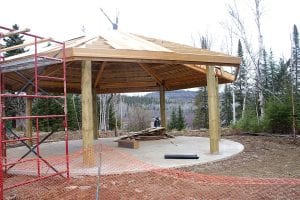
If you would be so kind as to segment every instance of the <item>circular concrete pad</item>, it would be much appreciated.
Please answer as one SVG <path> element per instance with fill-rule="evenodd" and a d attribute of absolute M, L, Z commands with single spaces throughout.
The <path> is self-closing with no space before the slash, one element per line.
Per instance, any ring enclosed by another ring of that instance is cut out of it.
<path fill-rule="evenodd" d="M 226 159 L 244 150 L 243 144 L 224 139 L 220 139 L 220 154 L 210 154 L 209 145 L 209 138 L 199 137 L 194 137 L 178 136 L 174 138 L 148 141 L 141 141 L 138 149 L 119 148 L 117 142 L 113 142 L 119 138 L 102 138 L 95 142 L 95 151 L 96 163 L 95 167 L 87 168 L 82 165 L 82 140 L 75 140 L 69 141 L 70 163 L 70 172 L 72 176 L 83 175 L 98 175 L 98 166 L 100 166 L 100 174 L 116 174 L 132 172 L 145 171 L 155 169 L 180 167 L 206 163 Z M 62 155 L 65 153 L 65 143 L 61 141 L 43 144 L 40 147 L 41 155 L 54 167 L 59 171 L 65 170 L 65 156 Z M 32 166 L 28 164 L 22 167 L 15 167 L 11 169 L 11 173 L 17 173 L 34 174 L 36 170 L 36 165 L 34 162 Z M 199 159 L 164 159 L 164 154 L 183 154 L 186 153 L 191 153 L 199 155 Z M 26 153 L 28 149 L 24 147 L 16 147 L 8 150 L 8 158 L 14 157 L 17 158 Z M 42 173 L 49 174 L 54 172 L 42 161 Z M 32 153 L 28 157 L 35 157 Z"/>

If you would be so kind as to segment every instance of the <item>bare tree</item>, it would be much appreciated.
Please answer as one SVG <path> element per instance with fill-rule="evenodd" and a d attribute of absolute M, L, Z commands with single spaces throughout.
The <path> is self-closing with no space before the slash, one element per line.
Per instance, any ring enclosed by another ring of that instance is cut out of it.
<path fill-rule="evenodd" d="M 99 115 L 100 115 L 99 119 L 100 129 L 106 132 L 107 128 L 108 114 L 109 104 L 110 104 L 112 99 L 114 95 L 112 94 L 102 94 L 98 95 L 100 101 L 99 104 Z"/>
<path fill-rule="evenodd" d="M 265 100 L 264 96 L 263 89 L 261 82 L 262 75 L 261 70 L 261 63 L 264 46 L 263 43 L 263 37 L 261 29 L 261 19 L 263 11 L 262 10 L 262 4 L 263 0 L 253 0 L 254 6 L 252 10 L 253 15 L 256 26 L 258 38 L 258 49 L 255 51 L 248 36 L 246 26 L 244 21 L 240 14 L 240 11 L 237 4 L 237 0 L 233 0 L 232 4 L 228 5 L 228 12 L 231 17 L 234 26 L 236 30 L 235 31 L 236 36 L 241 39 L 242 42 L 251 63 L 255 71 L 254 83 L 255 81 L 254 90 L 258 95 L 257 114 L 258 121 L 264 117 L 264 104 Z"/>
<path fill-rule="evenodd" d="M 150 127 L 151 119 L 151 113 L 148 111 L 147 111 L 141 107 L 131 107 L 128 114 L 128 130 L 131 131 L 137 131 L 142 130 L 148 127 Z"/>

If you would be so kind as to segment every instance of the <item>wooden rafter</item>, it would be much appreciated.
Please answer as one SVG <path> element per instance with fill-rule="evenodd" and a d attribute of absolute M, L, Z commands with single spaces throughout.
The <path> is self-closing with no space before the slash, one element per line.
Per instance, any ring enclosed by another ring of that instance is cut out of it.
<path fill-rule="evenodd" d="M 155 78 L 155 81 L 161 86 L 162 84 L 162 80 L 154 73 L 156 72 L 152 72 L 154 71 L 146 65 L 148 64 L 140 63 L 139 64 L 144 71 L 146 71 L 154 80 Z"/>
<path fill-rule="evenodd" d="M 223 78 L 230 81 L 231 82 L 233 82 L 235 79 L 235 75 L 229 73 L 223 70 L 223 66 L 222 68 L 221 66 L 216 68 L 215 73 L 217 77 Z M 202 65 L 195 65 L 185 64 L 184 66 L 188 67 L 188 68 L 198 72 L 202 74 L 206 74 L 206 66 Z"/>
<path fill-rule="evenodd" d="M 102 62 L 101 66 L 97 74 L 96 79 L 94 83 L 94 87 L 96 87 L 98 84 L 103 74 L 104 69 L 107 63 L 108 62 Z"/>
<path fill-rule="evenodd" d="M 35 44 L 35 42 L 28 42 L 30 43 L 25 43 L 18 45 L 13 46 L 1 49 L 0 48 L 0 53 L 3 52 L 11 51 L 17 49 L 23 48 L 27 46 L 30 46 Z M 37 44 L 45 42 L 52 40 L 51 38 L 47 38 L 45 39 L 37 40 L 36 44 L 37 42 Z"/>

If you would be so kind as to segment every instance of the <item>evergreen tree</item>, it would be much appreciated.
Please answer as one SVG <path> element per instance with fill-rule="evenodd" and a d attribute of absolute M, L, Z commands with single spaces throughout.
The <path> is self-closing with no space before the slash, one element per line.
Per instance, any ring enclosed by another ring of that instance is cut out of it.
<path fill-rule="evenodd" d="M 23 112 L 24 114 L 25 106 L 25 102 L 23 99 L 11 98 L 5 98 L 5 112 L 7 116 L 13 116 L 22 115 Z M 19 35 L 21 34 L 18 34 L 3 38 L 3 40 L 5 43 L 4 45 L 0 44 L 1 47 L 9 47 L 21 44 L 25 41 L 23 38 L 24 36 Z M 5 54 L 4 52 L 4 57 L 7 57 L 19 54 L 25 52 L 24 48 L 19 48 L 21 49 L 11 50 L 13 51 L 7 51 Z M 16 120 L 11 120 L 13 121 L 6 121 L 7 125 L 13 128 L 17 128 L 16 125 Z M 18 30 L 19 28 L 17 24 L 16 24 L 11 27 L 15 30 Z M 14 92 L 12 91 L 7 91 L 10 92 Z"/>
<path fill-rule="evenodd" d="M 79 128 L 77 122 L 76 116 L 77 116 L 75 112 L 76 112 L 74 107 L 72 99 L 72 95 L 70 94 L 68 94 L 67 97 L 67 108 L 68 124 L 68 128 L 71 130 L 78 130 Z"/>
<path fill-rule="evenodd" d="M 186 127 L 185 120 L 183 114 L 183 112 L 180 105 L 178 108 L 178 115 L 177 119 L 176 128 L 179 132 L 180 131 Z"/>
<path fill-rule="evenodd" d="M 176 129 L 177 119 L 176 113 L 175 109 L 173 109 L 171 114 L 171 118 L 169 123 L 168 128 L 170 130 Z"/>
<path fill-rule="evenodd" d="M 241 118 L 242 116 L 244 99 L 247 91 L 247 80 L 246 73 L 247 75 L 246 63 L 244 58 L 244 54 L 242 45 L 240 39 L 238 42 L 238 55 L 241 59 L 241 62 L 238 77 L 237 75 L 237 80 L 235 81 L 233 85 L 234 85 L 235 99 L 237 103 L 236 108 L 236 115 L 237 119 Z"/>
<path fill-rule="evenodd" d="M 293 38 L 292 55 L 292 70 L 292 75 L 293 81 L 295 88 L 295 93 L 297 98 L 298 98 L 300 94 L 299 95 L 300 87 L 300 57 L 299 53 L 300 49 L 299 42 L 299 33 L 296 25 L 294 25 L 293 30 Z"/>
<path fill-rule="evenodd" d="M 221 117 L 222 125 L 227 126 L 229 126 L 233 118 L 232 107 L 232 98 L 231 89 L 229 84 L 226 84 L 224 90 L 224 92 L 222 96 L 223 98 L 222 97 Z"/>
<path fill-rule="evenodd" d="M 109 111 L 108 115 L 109 119 L 109 130 L 114 130 L 116 126 L 116 119 L 115 114 L 112 103 L 110 103 L 108 113 Z"/>
<path fill-rule="evenodd" d="M 51 98 L 47 99 L 41 98 L 37 98 L 39 99 L 35 99 L 34 98 L 32 111 L 33 115 L 58 115 L 63 114 L 63 101 L 60 99 L 55 99 Z M 56 129 L 62 128 L 63 122 L 62 123 L 62 118 L 46 118 L 44 119 L 39 119 L 39 126 L 40 130 L 45 131 L 58 130 Z"/>
<path fill-rule="evenodd" d="M 196 108 L 194 112 L 195 117 L 194 118 L 193 124 L 195 128 L 208 128 L 208 109 L 207 96 L 207 92 L 206 88 L 199 88 L 198 93 L 195 98 L 195 104 Z"/>
<path fill-rule="evenodd" d="M 14 34 L 16 35 L 13 35 L 3 39 L 5 43 L 5 46 L 8 47 L 14 46 L 16 45 L 23 44 L 25 40 L 22 38 L 25 36 L 18 34 Z M 23 48 L 19 48 L 14 50 L 8 51 L 3 55 L 6 57 L 7 57 L 15 55 L 26 52 L 27 51 Z M 19 30 L 19 26 L 16 24 L 15 24 L 12 26 L 13 30 Z"/>

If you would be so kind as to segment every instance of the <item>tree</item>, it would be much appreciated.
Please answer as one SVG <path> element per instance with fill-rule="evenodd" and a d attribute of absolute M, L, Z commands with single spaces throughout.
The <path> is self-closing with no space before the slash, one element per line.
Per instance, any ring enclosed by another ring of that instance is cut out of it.
<path fill-rule="evenodd" d="M 77 117 L 75 108 L 74 107 L 72 99 L 73 95 L 69 94 L 67 96 L 67 107 L 68 123 L 68 128 L 72 130 L 77 130 L 79 128 L 78 125 L 76 117 Z"/>
<path fill-rule="evenodd" d="M 39 99 L 34 99 L 33 103 L 32 114 L 35 115 L 58 115 L 63 114 L 63 103 L 62 99 L 57 99 L 51 98 L 47 99 L 41 98 L 37 98 Z M 40 130 L 46 131 L 57 130 L 60 126 L 61 128 L 63 123 L 61 118 L 47 118 L 43 119 L 39 119 L 39 126 Z"/>
<path fill-rule="evenodd" d="M 238 44 L 238 50 L 237 48 L 238 55 L 241 59 L 240 69 L 239 70 L 239 74 L 237 75 L 237 79 L 234 83 L 234 90 L 236 97 L 235 99 L 237 103 L 236 112 L 237 116 L 235 116 L 239 119 L 243 117 L 244 115 L 246 104 L 246 100 L 248 88 L 247 83 L 247 68 L 246 61 L 245 61 L 243 49 L 241 41 L 239 39 Z"/>
<path fill-rule="evenodd" d="M 222 101 L 221 114 L 221 118 L 222 122 L 221 124 L 225 126 L 229 126 L 231 123 L 233 119 L 233 112 L 231 112 L 232 104 L 231 105 L 232 99 L 231 89 L 230 86 L 227 84 L 226 83 L 224 90 L 224 92 L 222 96 Z"/>
<path fill-rule="evenodd" d="M 170 130 L 176 129 L 177 120 L 176 111 L 174 108 L 172 110 L 171 117 L 168 127 L 169 131 Z"/>
<path fill-rule="evenodd" d="M 196 108 L 194 114 L 195 116 L 193 124 L 195 128 L 208 128 L 208 109 L 207 96 L 207 92 L 206 88 L 199 88 L 198 93 L 195 98 L 195 104 Z"/>
<path fill-rule="evenodd" d="M 186 127 L 185 120 L 183 114 L 183 112 L 180 105 L 178 108 L 178 115 L 177 119 L 176 128 L 179 132 L 180 131 Z"/>
<path fill-rule="evenodd" d="M 109 106 L 109 112 L 108 110 L 109 114 L 108 113 L 109 121 L 109 130 L 114 130 L 116 126 L 116 118 L 115 113 L 113 107 L 113 106 L 111 103 Z"/>
<path fill-rule="evenodd" d="M 296 25 L 294 25 L 293 30 L 292 50 L 291 65 L 291 90 L 292 112 L 293 130 L 294 140 L 296 140 L 296 132 L 297 126 L 299 129 L 300 119 L 299 115 L 296 114 L 300 112 L 300 105 L 299 100 L 300 102 L 300 96 L 299 92 L 300 88 L 300 81 L 299 58 L 299 35 L 298 30 Z"/>
<path fill-rule="evenodd" d="M 8 47 L 14 46 L 16 45 L 23 44 L 25 40 L 22 38 L 25 36 L 18 34 L 14 34 L 16 35 L 13 35 L 3 39 L 5 43 L 5 46 Z M 15 55 L 26 52 L 27 51 L 23 48 L 19 48 L 14 50 L 8 51 L 3 55 L 6 57 L 7 57 Z M 15 30 L 19 30 L 19 26 L 16 24 L 15 24 L 11 27 Z"/>
<path fill-rule="evenodd" d="M 128 115 L 128 130 L 131 131 L 138 131 L 143 130 L 149 127 L 150 126 L 151 118 L 151 113 L 140 106 L 138 106 L 130 108 Z"/>
<path fill-rule="evenodd" d="M 250 41 L 248 35 L 249 33 L 246 29 L 247 26 L 243 20 L 242 16 L 240 15 L 240 11 L 238 8 L 237 1 L 233 0 L 233 4 L 228 6 L 228 12 L 231 17 L 231 19 L 235 28 L 235 33 L 241 40 L 244 45 L 246 52 L 252 67 L 255 70 L 255 74 L 253 78 L 253 90 L 256 94 L 257 99 L 256 110 L 257 119 L 258 123 L 263 119 L 264 115 L 264 109 L 265 99 L 263 91 L 263 87 L 261 82 L 262 78 L 261 76 L 262 72 L 261 70 L 262 68 L 263 51 L 264 47 L 263 41 L 263 37 L 261 29 L 262 6 L 263 0 L 253 0 L 254 7 L 252 10 L 254 20 L 257 30 L 257 39 L 258 37 L 257 44 L 258 48 L 255 50 L 251 44 L 255 42 Z M 244 14 L 247 11 L 243 11 Z"/>
<path fill-rule="evenodd" d="M 5 98 L 5 112 L 7 116 L 14 116 L 21 115 L 24 113 L 25 109 L 25 103 L 24 99 L 14 98 Z M 21 44 L 25 41 L 23 38 L 24 37 L 19 34 L 14 34 L 16 35 L 9 36 L 5 38 L 2 39 L 5 43 L 4 47 L 9 47 Z M 8 51 L 4 53 L 4 57 L 7 57 L 19 54 L 25 52 L 24 48 Z M 25 121 L 23 120 L 14 120 L 10 121 L 7 121 L 8 125 L 14 128 L 17 128 L 17 121 Z M 11 27 L 15 30 L 19 30 L 19 28 L 17 24 L 16 24 Z M 9 91 L 7 92 L 11 92 L 13 91 Z"/>
<path fill-rule="evenodd" d="M 199 87 L 198 93 L 195 99 L 195 104 L 196 108 L 194 113 L 195 117 L 193 122 L 193 126 L 196 128 L 208 128 L 208 108 L 207 95 L 207 91 L 206 87 L 201 87 L 200 89 Z M 211 42 L 208 37 L 209 36 L 201 36 L 200 39 L 201 44 L 201 48 L 206 49 L 210 49 L 211 43 Z"/>

